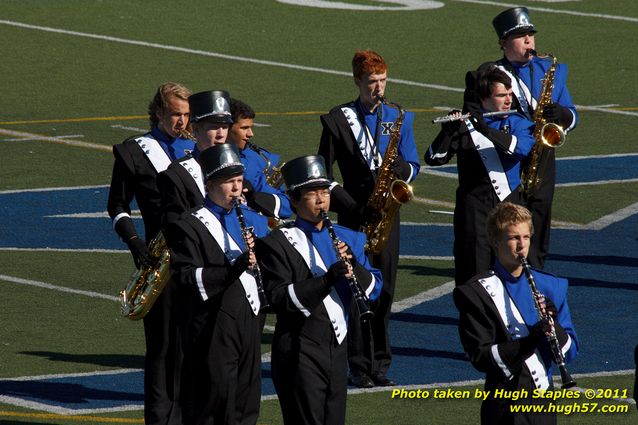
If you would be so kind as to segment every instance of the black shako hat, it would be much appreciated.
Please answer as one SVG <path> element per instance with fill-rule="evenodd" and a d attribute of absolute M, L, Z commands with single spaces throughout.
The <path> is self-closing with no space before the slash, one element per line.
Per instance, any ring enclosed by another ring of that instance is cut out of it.
<path fill-rule="evenodd" d="M 506 10 L 497 15 L 492 22 L 494 28 L 499 38 L 502 39 L 510 35 L 527 33 L 529 32 L 534 33 L 538 32 L 530 20 L 529 12 L 526 7 L 514 7 Z"/>
<path fill-rule="evenodd" d="M 208 119 L 220 123 L 232 124 L 233 122 L 230 110 L 230 96 L 227 91 L 219 90 L 214 90 L 195 93 L 188 97 L 190 109 L 190 118 L 192 122 L 198 122 L 203 119 Z"/>
<path fill-rule="evenodd" d="M 202 151 L 198 159 L 206 180 L 217 178 L 221 178 L 230 177 L 243 174 L 245 170 L 245 166 L 241 163 L 239 154 L 234 144 L 227 143 L 212 146 Z"/>
<path fill-rule="evenodd" d="M 287 162 L 282 166 L 281 171 L 287 190 L 290 193 L 297 189 L 305 188 L 328 187 L 332 182 L 328 179 L 325 167 L 325 163 L 323 157 L 316 155 L 310 155 L 296 158 Z"/>

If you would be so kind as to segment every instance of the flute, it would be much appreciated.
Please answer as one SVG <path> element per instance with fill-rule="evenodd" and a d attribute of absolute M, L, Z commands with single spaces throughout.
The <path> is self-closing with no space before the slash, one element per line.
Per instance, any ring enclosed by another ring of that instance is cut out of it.
<path fill-rule="evenodd" d="M 241 206 L 241 199 L 238 197 L 233 200 L 233 205 L 239 222 L 242 235 L 247 251 L 249 255 L 253 253 L 253 248 L 251 248 L 248 242 L 248 237 L 251 232 L 252 234 L 253 227 L 247 227 Z M 262 277 L 260 269 L 256 262 L 251 269 L 252 274 L 255 279 L 260 305 L 260 310 L 266 309 L 269 305 L 264 289 Z"/>
<path fill-rule="evenodd" d="M 360 319 L 364 322 L 370 320 L 374 315 L 370 308 L 370 301 L 357 280 L 353 270 L 351 278 L 346 278 L 349 287 L 360 314 Z M 351 264 L 347 257 L 341 255 L 339 248 L 340 241 L 337 236 L 332 225 L 332 223 L 326 212 L 322 210 L 320 215 L 324 223 L 327 228 L 336 253 L 338 261 L 342 261 L 351 266 Z"/>
<path fill-rule="evenodd" d="M 451 117 L 448 115 L 435 118 L 432 121 L 432 123 L 444 123 L 456 121 L 465 119 L 470 117 L 471 115 L 469 112 L 458 117 Z M 509 110 L 505 111 L 499 111 L 489 112 L 483 113 L 482 117 L 490 117 L 495 116 L 510 115 L 518 112 L 515 110 Z"/>
<path fill-rule="evenodd" d="M 553 359 L 558 366 L 562 381 L 561 388 L 569 388 L 575 386 L 576 382 L 570 375 L 565 365 L 565 359 L 560 346 L 556 333 L 553 319 L 549 313 L 542 313 L 541 299 L 545 299 L 543 295 L 537 288 L 535 280 L 533 276 L 529 265 L 524 256 L 519 257 L 519 261 L 522 266 L 530 287 L 534 301 L 535 306 L 540 320 L 545 320 L 549 323 L 550 327 L 549 335 L 546 336 L 550 346 Z"/>

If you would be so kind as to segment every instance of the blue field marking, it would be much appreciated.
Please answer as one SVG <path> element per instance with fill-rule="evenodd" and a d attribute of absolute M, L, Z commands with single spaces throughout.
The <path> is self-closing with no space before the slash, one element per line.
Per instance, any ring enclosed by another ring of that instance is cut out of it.
<path fill-rule="evenodd" d="M 121 409 L 125 406 L 143 406 L 143 371 L 126 371 L 121 373 L 107 373 L 81 374 L 65 376 L 40 377 L 35 379 L 5 380 L 0 380 L 0 394 L 3 398 L 9 398 L 20 401 L 20 405 L 27 407 L 33 405 L 51 412 L 78 413 L 82 412 L 100 410 L 104 411 Z"/>
<path fill-rule="evenodd" d="M 125 244 L 119 240 L 112 228 L 112 222 L 108 217 L 98 218 L 54 217 L 55 216 L 82 213 L 105 213 L 109 187 L 90 187 L 77 189 L 7 193 L 0 193 L 0 211 L 2 219 L 0 223 L 0 247 L 76 249 L 126 249 Z M 142 220 L 135 220 L 139 233 L 143 234 Z"/>
<path fill-rule="evenodd" d="M 551 253 L 545 269 L 570 280 L 569 301 L 573 319 L 581 346 L 579 357 L 569 368 L 571 373 L 584 373 L 633 369 L 633 348 L 638 341 L 638 328 L 635 317 L 638 306 L 638 236 L 638 214 L 633 214 L 600 230 L 552 229 Z M 125 245 L 115 236 L 109 217 L 77 218 L 51 217 L 55 215 L 83 213 L 104 213 L 108 191 L 106 187 L 11 193 L 0 193 L 0 247 L 83 249 L 125 249 Z M 483 375 L 475 370 L 467 360 L 458 339 L 456 310 L 450 293 L 391 315 L 390 324 L 394 360 L 388 373 L 402 385 L 420 385 L 481 379 Z M 25 381 L 0 380 L 0 399 L 7 397 L 24 401 L 20 405 L 37 402 L 41 408 L 58 413 L 62 408 L 75 413 L 104 409 L 121 409 L 143 403 L 143 373 L 138 371 L 119 374 L 49 378 Z M 444 257 L 452 255 L 453 231 L 452 226 L 403 224 L 400 254 Z M 271 397 L 275 392 L 270 376 L 270 363 L 263 363 L 262 395 Z M 141 231 L 141 219 L 135 222 Z"/>
<path fill-rule="evenodd" d="M 556 184 L 563 184 L 588 183 L 603 181 L 609 182 L 638 179 L 638 158 L 637 154 L 629 154 L 622 156 L 586 157 L 565 158 L 565 159 L 558 158 L 556 166 Z M 427 166 L 421 172 L 431 171 L 443 173 L 452 177 L 457 175 L 457 166 L 455 164 L 436 167 Z"/>

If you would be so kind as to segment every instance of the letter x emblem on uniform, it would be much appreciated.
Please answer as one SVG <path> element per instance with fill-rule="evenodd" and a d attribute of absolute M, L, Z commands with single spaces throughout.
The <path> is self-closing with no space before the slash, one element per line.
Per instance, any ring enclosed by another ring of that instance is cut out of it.
<path fill-rule="evenodd" d="M 390 133 L 392 129 L 394 126 L 394 122 L 383 122 L 381 123 L 382 129 L 382 135 L 390 135 Z"/>

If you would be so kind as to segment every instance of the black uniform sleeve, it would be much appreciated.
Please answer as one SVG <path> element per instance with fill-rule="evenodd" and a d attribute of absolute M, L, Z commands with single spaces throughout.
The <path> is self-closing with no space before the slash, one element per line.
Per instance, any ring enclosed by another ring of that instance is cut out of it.
<path fill-rule="evenodd" d="M 111 219 L 113 219 L 121 213 L 131 214 L 130 204 L 133 200 L 135 191 L 135 179 L 133 167 L 133 161 L 127 149 L 122 144 L 113 146 L 113 154 L 115 158 L 113 168 L 107 204 L 107 210 Z M 119 235 L 125 240 L 123 236 Z"/>
<path fill-rule="evenodd" d="M 325 165 L 328 178 L 334 181 L 334 163 L 336 162 L 335 145 L 339 140 L 336 136 L 339 132 L 331 113 L 320 117 L 323 128 L 319 145 L 318 154 L 324 158 Z M 330 210 L 338 214 L 355 215 L 359 212 L 360 207 L 355 200 L 341 185 L 337 184 L 331 188 L 331 201 Z"/>
<path fill-rule="evenodd" d="M 184 212 L 189 211 L 193 206 L 190 205 L 186 196 L 187 191 L 182 181 L 173 169 L 170 168 L 158 174 L 157 183 L 161 195 L 162 225 L 163 229 L 170 229 L 172 223 L 176 222 Z"/>
<path fill-rule="evenodd" d="M 279 313 L 290 312 L 300 312 L 307 316 L 316 308 L 331 291 L 332 285 L 326 275 L 312 277 L 306 267 L 305 262 L 297 252 L 284 246 L 288 243 L 279 232 L 276 236 L 274 232 L 265 238 L 256 240 L 256 255 L 260 264 L 266 294 L 275 312 Z M 303 268 L 307 272 L 302 276 Z"/>
<path fill-rule="evenodd" d="M 458 149 L 459 146 L 460 134 L 458 126 L 457 129 L 449 132 L 446 128 L 442 128 L 434 140 L 428 148 L 424 156 L 424 160 L 428 165 L 435 166 L 447 164 L 453 157 Z"/>
<path fill-rule="evenodd" d="M 479 299 L 477 294 L 472 291 L 467 282 L 464 286 L 455 288 L 453 295 L 454 302 L 460 313 L 459 324 L 459 331 L 461 342 L 473 365 L 479 371 L 489 373 L 498 373 L 505 375 L 503 368 L 506 367 L 513 376 L 521 369 L 524 359 L 530 356 L 534 351 L 536 344 L 534 337 L 527 337 L 517 340 L 497 341 L 497 331 L 496 327 L 500 325 L 495 317 L 490 317 L 483 303 Z M 496 353 L 502 365 L 498 365 L 494 355 L 494 346 L 497 351 Z"/>
<path fill-rule="evenodd" d="M 179 284 L 198 287 L 205 292 L 207 298 L 215 296 L 237 280 L 243 271 L 238 267 L 231 266 L 220 248 L 213 245 L 212 238 L 203 240 L 200 236 L 188 222 L 185 216 L 171 224 L 174 230 L 167 235 L 167 242 L 171 251 L 171 267 L 173 279 Z"/>

